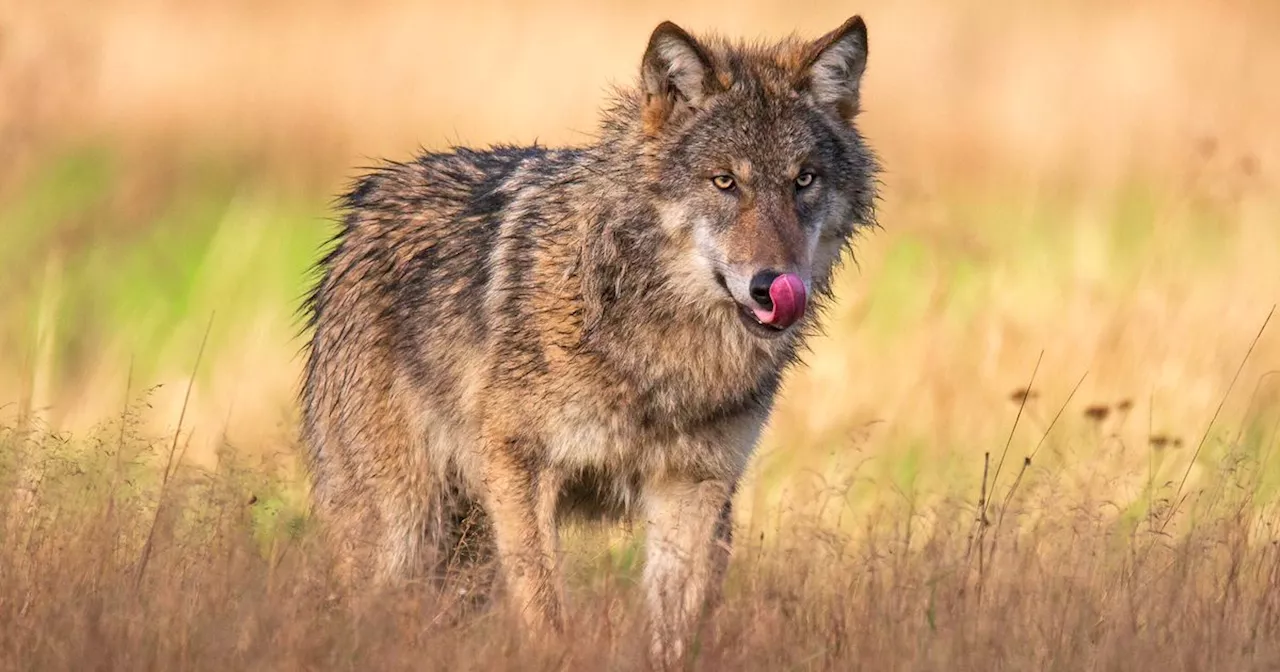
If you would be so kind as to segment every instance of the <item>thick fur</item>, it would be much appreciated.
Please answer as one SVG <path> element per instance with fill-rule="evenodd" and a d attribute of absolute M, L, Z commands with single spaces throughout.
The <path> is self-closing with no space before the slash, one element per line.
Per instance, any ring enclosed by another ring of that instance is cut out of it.
<path fill-rule="evenodd" d="M 408 163 L 389 163 L 365 175 L 344 198 L 345 219 L 307 306 L 312 332 L 301 402 L 316 506 L 349 578 L 393 579 L 438 570 L 473 520 L 496 555 L 512 603 L 532 626 L 560 629 L 563 600 L 557 570 L 557 526 L 570 512 L 599 517 L 631 516 L 648 522 L 646 577 L 657 655 L 678 658 L 692 620 L 715 589 L 727 555 L 732 495 L 767 419 L 780 383 L 830 298 L 830 280 L 860 226 L 873 222 L 877 163 L 854 123 L 867 50 L 865 25 L 857 17 L 820 39 L 751 46 L 712 37 L 697 39 L 668 22 L 653 31 L 636 89 L 620 91 L 603 118 L 598 142 L 582 148 L 509 147 L 427 153 Z M 744 317 L 750 275 L 766 268 L 798 273 L 812 295 L 804 320 L 776 334 Z"/>

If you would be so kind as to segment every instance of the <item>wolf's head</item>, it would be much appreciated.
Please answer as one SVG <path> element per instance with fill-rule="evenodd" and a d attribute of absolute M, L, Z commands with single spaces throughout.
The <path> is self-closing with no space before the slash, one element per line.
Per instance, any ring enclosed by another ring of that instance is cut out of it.
<path fill-rule="evenodd" d="M 854 125 L 868 49 L 866 26 L 858 16 L 813 42 L 793 39 L 770 45 L 732 44 L 718 38 L 695 38 L 671 22 L 660 24 L 652 34 L 642 62 L 640 104 L 643 153 L 654 197 L 668 233 L 683 244 L 690 262 L 676 280 L 691 299 L 737 315 L 751 334 L 765 338 L 780 335 L 802 320 L 815 293 L 824 294 L 834 266 L 857 225 L 873 218 L 875 160 Z"/>

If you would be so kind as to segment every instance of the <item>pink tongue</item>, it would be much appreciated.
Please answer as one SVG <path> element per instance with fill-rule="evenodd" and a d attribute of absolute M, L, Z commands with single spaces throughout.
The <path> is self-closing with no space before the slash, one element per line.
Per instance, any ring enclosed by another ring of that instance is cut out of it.
<path fill-rule="evenodd" d="M 754 309 L 755 316 L 763 323 L 780 328 L 789 327 L 803 316 L 806 305 L 806 292 L 805 287 L 799 276 L 793 273 L 787 273 L 776 277 L 770 285 L 770 297 L 773 305 L 771 310 Z"/>

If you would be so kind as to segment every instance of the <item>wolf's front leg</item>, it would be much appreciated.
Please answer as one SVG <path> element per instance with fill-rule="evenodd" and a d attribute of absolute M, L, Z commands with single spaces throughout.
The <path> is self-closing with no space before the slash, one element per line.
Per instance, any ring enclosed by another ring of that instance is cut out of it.
<path fill-rule="evenodd" d="M 649 486 L 644 495 L 647 524 L 647 542 L 644 580 L 653 637 L 651 651 L 655 663 L 664 668 L 683 660 L 688 639 L 693 635 L 705 606 L 718 592 L 730 550 L 732 485 L 721 481 L 669 481 Z"/>
<path fill-rule="evenodd" d="M 516 441 L 487 441 L 481 459 L 485 506 L 491 521 L 501 572 L 513 606 L 527 625 L 536 630 L 560 631 L 563 627 L 563 600 L 559 577 L 558 534 L 555 515 L 560 485 L 559 476 L 551 469 L 531 466 L 528 460 L 521 459 L 521 447 Z"/>

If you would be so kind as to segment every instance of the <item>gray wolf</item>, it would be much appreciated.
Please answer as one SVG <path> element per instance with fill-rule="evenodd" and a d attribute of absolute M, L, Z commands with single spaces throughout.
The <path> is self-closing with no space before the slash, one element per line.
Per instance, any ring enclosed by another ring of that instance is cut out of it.
<path fill-rule="evenodd" d="M 480 520 L 510 606 L 532 627 L 554 632 L 563 627 L 564 594 L 559 579 L 558 527 L 571 515 L 642 520 L 646 526 L 644 582 L 656 657 L 679 659 L 691 626 L 718 589 L 730 550 L 732 497 L 767 420 L 784 375 L 819 326 L 835 269 L 847 258 L 860 227 L 873 223 L 878 162 L 855 123 L 868 50 L 866 24 L 856 16 L 822 37 L 755 44 L 690 34 L 668 21 L 654 29 L 642 59 L 637 86 L 617 91 L 593 143 L 576 148 L 498 146 L 483 150 L 460 148 L 370 168 L 342 199 L 344 217 L 305 308 L 311 333 L 300 400 L 315 509 L 338 555 L 343 576 L 384 582 L 437 570 L 464 521 Z"/>

